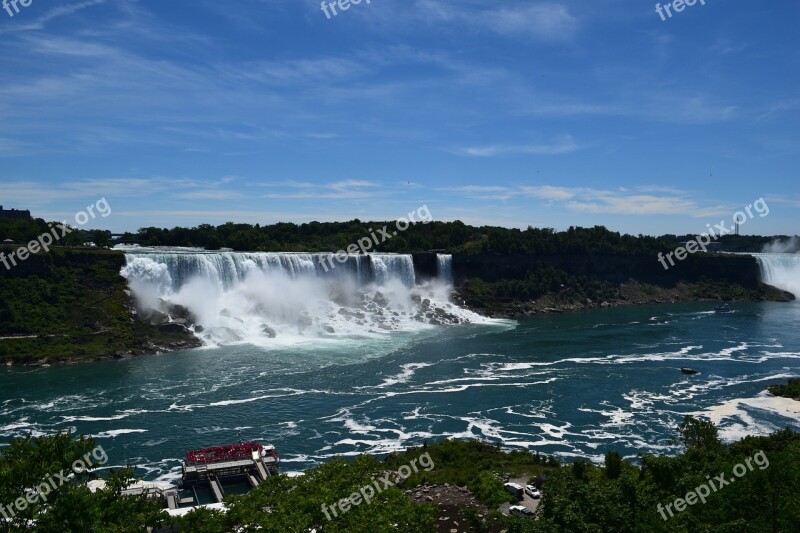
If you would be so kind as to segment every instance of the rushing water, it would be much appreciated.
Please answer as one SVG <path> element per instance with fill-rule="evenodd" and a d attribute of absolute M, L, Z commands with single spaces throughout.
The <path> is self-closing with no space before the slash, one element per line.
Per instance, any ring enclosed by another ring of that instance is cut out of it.
<path fill-rule="evenodd" d="M 713 314 L 707 305 L 674 305 L 590 311 L 485 325 L 470 324 L 410 332 L 393 332 L 369 341 L 353 340 L 267 349 L 245 344 L 81 366 L 0 370 L 0 439 L 71 429 L 96 436 L 117 465 L 133 462 L 151 479 L 176 477 L 181 456 L 186 449 L 234 441 L 239 428 L 245 437 L 272 442 L 280 449 L 287 469 L 300 470 L 333 455 L 388 451 L 445 437 L 478 438 L 570 457 L 581 454 L 595 458 L 612 448 L 631 456 L 638 452 L 672 453 L 673 428 L 685 413 L 701 413 L 718 421 L 726 438 L 771 431 L 788 425 L 800 429 L 800 402 L 765 397 L 764 387 L 800 374 L 800 304 L 761 303 L 737 305 L 733 314 Z M 689 365 L 702 373 L 688 378 L 678 370 Z"/>
<path fill-rule="evenodd" d="M 792 293 L 798 298 L 800 298 L 800 253 L 766 253 L 764 254 L 754 254 L 759 264 L 762 278 L 764 282 Z"/>
<path fill-rule="evenodd" d="M 226 344 L 221 335 L 205 337 L 210 346 L 193 351 L 68 367 L 0 369 L 0 446 L 12 438 L 69 429 L 96 437 L 110 455 L 112 465 L 136 464 L 147 479 L 175 479 L 179 473 L 180 458 L 187 449 L 234 442 L 240 429 L 243 436 L 277 445 L 287 470 L 301 470 L 337 454 L 382 453 L 447 437 L 476 438 L 569 458 L 580 455 L 598 459 L 613 448 L 632 458 L 639 452 L 674 453 L 674 428 L 685 414 L 705 415 L 718 423 L 725 440 L 791 426 L 800 430 L 800 402 L 767 396 L 765 386 L 800 375 L 800 303 L 756 303 L 735 305 L 733 314 L 715 314 L 710 304 L 683 304 L 594 310 L 513 321 L 486 320 L 446 303 L 446 291 L 437 283 L 409 287 L 405 256 L 378 257 L 385 270 L 372 259 L 348 259 L 344 283 L 318 271 L 318 257 L 247 257 L 228 254 L 147 255 L 143 252 L 129 256 L 128 274 L 141 299 L 150 297 L 189 306 L 210 330 L 226 327 L 237 337 Z M 445 305 L 459 323 L 435 326 L 422 311 Z M 265 339 L 255 326 L 270 319 L 278 337 Z M 302 333 L 294 322 L 301 315 L 312 320 Z M 683 376 L 681 366 L 700 370 L 697 376 Z M 318 328 L 333 324 L 335 334 Z"/>
<path fill-rule="evenodd" d="M 438 256 L 439 274 L 436 279 L 418 282 L 411 254 L 377 254 L 341 256 L 337 259 L 333 254 L 201 252 L 193 249 L 134 249 L 128 250 L 126 267 L 121 272 L 128 280 L 140 304 L 147 311 L 159 311 L 173 318 L 188 318 L 176 315 L 176 304 L 195 326 L 198 335 L 209 345 L 226 346 L 237 343 L 247 343 L 267 347 L 373 337 L 387 331 L 410 332 L 422 330 L 446 323 L 488 323 L 492 321 L 453 305 L 448 298 L 452 278 L 451 255 Z"/>

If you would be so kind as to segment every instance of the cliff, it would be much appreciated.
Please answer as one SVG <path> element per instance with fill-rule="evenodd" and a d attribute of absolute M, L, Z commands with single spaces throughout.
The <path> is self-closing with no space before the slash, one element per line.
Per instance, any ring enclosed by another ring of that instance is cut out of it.
<path fill-rule="evenodd" d="M 693 254 L 666 271 L 655 255 L 532 255 L 454 254 L 453 269 L 459 301 L 477 311 L 493 316 L 514 316 L 579 309 L 587 307 L 694 301 L 756 301 L 765 300 L 788 301 L 795 299 L 792 295 L 760 282 L 760 269 L 754 257 L 745 255 Z M 420 254 L 415 260 L 429 276 L 430 254 Z"/>
<path fill-rule="evenodd" d="M 78 250 L 59 248 L 48 254 L 37 254 L 9 269 L 0 266 L 0 364 L 51 364 L 125 357 L 195 347 L 201 343 L 187 331 L 162 331 L 157 327 L 134 319 L 134 303 L 126 281 L 118 274 L 125 261 L 124 254 L 105 250 Z"/>

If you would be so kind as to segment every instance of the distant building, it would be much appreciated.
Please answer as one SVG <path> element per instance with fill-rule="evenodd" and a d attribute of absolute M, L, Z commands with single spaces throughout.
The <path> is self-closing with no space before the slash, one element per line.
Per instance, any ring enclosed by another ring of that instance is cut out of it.
<path fill-rule="evenodd" d="M 32 219 L 32 217 L 29 210 L 18 210 L 14 209 L 6 210 L 0 204 L 0 219 L 23 219 L 28 220 Z"/>

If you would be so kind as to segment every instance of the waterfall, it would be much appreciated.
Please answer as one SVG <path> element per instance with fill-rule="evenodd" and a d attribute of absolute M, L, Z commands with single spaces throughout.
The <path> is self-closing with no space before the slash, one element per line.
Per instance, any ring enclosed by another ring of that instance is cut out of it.
<path fill-rule="evenodd" d="M 446 254 L 437 254 L 437 278 L 442 281 L 449 284 L 453 284 L 452 259 L 452 255 Z"/>
<path fill-rule="evenodd" d="M 762 282 L 790 292 L 800 299 L 800 254 L 774 253 L 766 253 L 762 254 L 753 254 L 756 258 L 760 267 Z"/>
<path fill-rule="evenodd" d="M 372 262 L 374 281 L 379 285 L 383 285 L 393 278 L 401 280 L 406 287 L 414 287 L 416 283 L 416 276 L 412 256 L 408 255 L 372 254 L 369 256 Z"/>
<path fill-rule="evenodd" d="M 409 331 L 436 326 L 481 321 L 481 317 L 449 303 L 450 281 L 452 275 L 451 256 L 438 256 L 438 280 L 418 285 L 412 256 L 405 254 L 376 254 L 337 256 L 333 254 L 208 252 L 194 249 L 162 249 L 130 247 L 121 249 L 126 252 L 126 263 L 121 273 L 128 281 L 143 315 L 158 323 L 169 320 L 188 324 L 207 344 L 299 342 L 310 337 L 318 340 L 346 336 L 384 334 L 393 331 Z"/>

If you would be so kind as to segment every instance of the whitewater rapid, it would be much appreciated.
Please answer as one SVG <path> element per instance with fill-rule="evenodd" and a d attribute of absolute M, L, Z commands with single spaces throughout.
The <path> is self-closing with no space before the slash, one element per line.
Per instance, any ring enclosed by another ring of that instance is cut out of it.
<path fill-rule="evenodd" d="M 331 254 L 208 252 L 193 249 L 126 248 L 126 263 L 121 273 L 127 279 L 141 309 L 150 320 L 176 322 L 187 326 L 210 347 L 242 343 L 266 346 L 347 339 L 421 330 L 439 326 L 473 323 L 489 323 L 493 321 L 454 305 L 449 298 L 452 287 L 452 255 L 437 256 L 437 278 L 425 281 L 418 280 L 411 254 L 350 255 L 339 261 Z"/>

